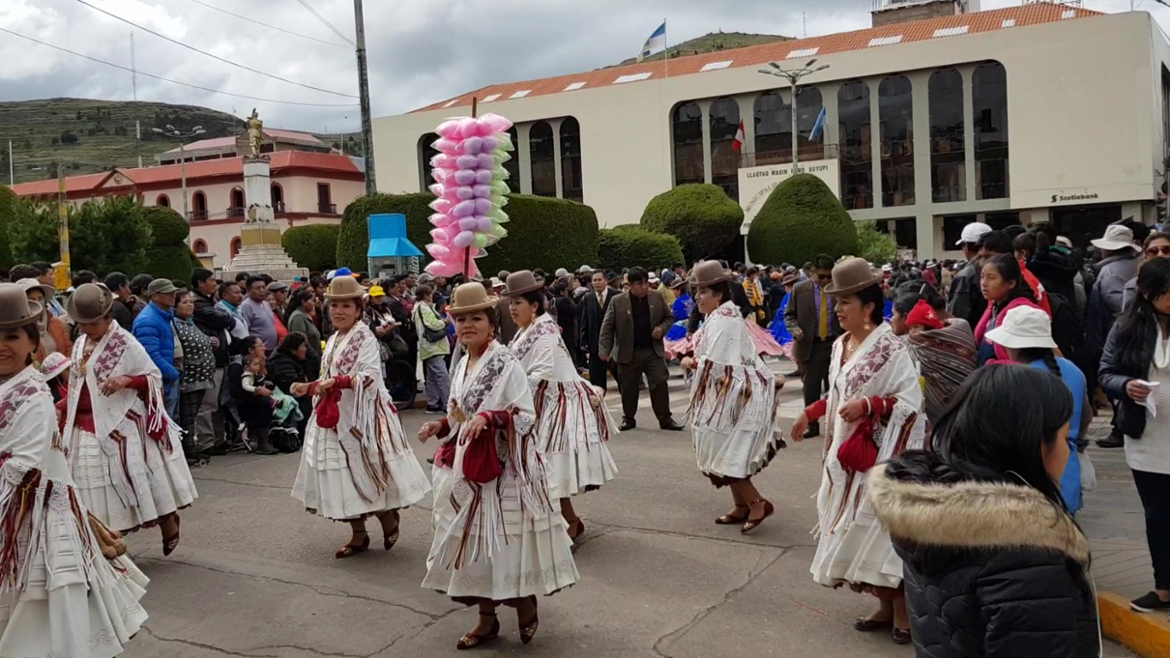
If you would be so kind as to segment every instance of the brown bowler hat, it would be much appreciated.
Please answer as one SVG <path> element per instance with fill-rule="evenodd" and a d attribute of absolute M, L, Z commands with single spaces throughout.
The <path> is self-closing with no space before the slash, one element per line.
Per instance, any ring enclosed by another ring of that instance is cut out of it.
<path fill-rule="evenodd" d="M 66 308 L 68 314 L 77 324 L 85 324 L 95 322 L 107 316 L 113 307 L 114 297 L 110 290 L 103 284 L 88 283 L 78 287 L 67 301 Z"/>
<path fill-rule="evenodd" d="M 831 295 L 840 296 L 851 294 L 859 291 L 881 282 L 882 278 L 880 274 L 875 274 L 867 261 L 857 257 L 849 257 L 839 262 L 832 270 L 832 283 L 825 287 L 825 292 Z"/>
<path fill-rule="evenodd" d="M 522 270 L 510 274 L 507 278 L 505 290 L 500 294 L 505 297 L 512 297 L 539 290 L 543 287 L 543 282 L 537 280 L 531 270 Z"/>
<path fill-rule="evenodd" d="M 330 283 L 325 295 L 326 299 L 335 300 L 361 299 L 367 292 L 357 280 L 351 276 L 341 276 L 333 279 Z"/>
<path fill-rule="evenodd" d="M 490 296 L 481 283 L 464 283 L 457 287 L 453 293 L 448 309 L 448 313 L 454 316 L 459 315 L 465 315 L 495 307 L 500 299 L 495 296 Z"/>
<path fill-rule="evenodd" d="M 23 286 L 11 283 L 0 283 L 0 329 L 11 329 L 35 323 L 43 313 L 43 306 L 28 299 Z"/>
<path fill-rule="evenodd" d="M 708 287 L 720 283 L 728 281 L 730 277 L 727 272 L 718 261 L 709 260 L 697 263 L 692 270 L 691 281 L 692 285 L 700 287 Z"/>

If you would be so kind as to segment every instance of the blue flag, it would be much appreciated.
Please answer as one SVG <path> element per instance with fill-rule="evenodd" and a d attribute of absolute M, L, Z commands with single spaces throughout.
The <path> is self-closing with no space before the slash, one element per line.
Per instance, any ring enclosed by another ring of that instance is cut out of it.
<path fill-rule="evenodd" d="M 645 58 L 665 50 L 666 48 L 666 20 L 655 30 L 646 41 L 639 55 L 638 60 L 640 62 Z"/>
<path fill-rule="evenodd" d="M 810 141 L 819 139 L 823 132 L 826 120 L 826 109 L 823 105 L 819 113 L 810 134 Z"/>

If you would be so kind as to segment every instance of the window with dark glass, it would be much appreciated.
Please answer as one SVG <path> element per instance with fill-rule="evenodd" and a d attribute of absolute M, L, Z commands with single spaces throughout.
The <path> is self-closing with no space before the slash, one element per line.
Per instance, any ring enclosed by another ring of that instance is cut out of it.
<path fill-rule="evenodd" d="M 1103 204 L 1101 205 L 1072 207 L 1058 207 L 1050 209 L 1052 222 L 1059 235 L 1068 237 L 1074 246 L 1081 249 L 1089 249 L 1091 240 L 1100 238 L 1109 224 L 1122 220 L 1122 204 Z"/>
<path fill-rule="evenodd" d="M 898 247 L 908 249 L 917 250 L 918 246 L 917 239 L 917 220 L 914 218 L 906 218 L 893 220 L 895 241 Z"/>
<path fill-rule="evenodd" d="M 521 192 L 520 177 L 520 157 L 517 127 L 513 126 L 508 131 L 515 149 L 509 153 L 510 158 L 503 163 L 503 167 L 509 175 L 507 182 L 510 192 L 517 195 Z"/>
<path fill-rule="evenodd" d="M 870 93 L 868 83 L 853 79 L 843 84 L 838 93 L 839 149 L 841 202 L 847 210 L 873 208 Z"/>
<path fill-rule="evenodd" d="M 1011 226 L 1020 225 L 1020 213 L 1015 211 L 1005 211 L 1007 212 L 987 213 L 984 217 L 984 223 L 988 224 L 993 230 L 1003 230 Z"/>
<path fill-rule="evenodd" d="M 823 158 L 823 144 L 824 138 L 823 131 L 816 139 L 812 139 L 812 132 L 823 106 L 823 99 L 820 90 L 815 87 L 798 87 L 797 105 L 797 117 L 799 136 L 798 141 L 799 157 L 803 160 L 818 160 Z"/>
<path fill-rule="evenodd" d="M 539 196 L 556 197 L 556 183 L 554 134 L 550 125 L 544 121 L 538 121 L 531 126 L 529 135 L 530 153 L 530 162 L 532 181 L 532 194 Z"/>
<path fill-rule="evenodd" d="M 573 117 L 566 117 L 560 125 L 561 159 L 562 198 L 582 202 L 583 196 L 582 166 L 580 132 L 579 122 Z"/>
<path fill-rule="evenodd" d="M 672 113 L 672 133 L 674 168 L 674 185 L 705 182 L 704 170 L 703 125 L 701 109 L 697 103 L 689 102 L 676 106 Z"/>
<path fill-rule="evenodd" d="M 979 64 L 973 73 L 972 98 L 973 103 L 975 178 L 978 199 L 1007 198 L 1009 181 L 1008 156 L 1009 158 L 1006 72 L 1002 64 L 993 61 Z"/>
<path fill-rule="evenodd" d="M 791 160 L 791 115 L 790 110 L 779 90 L 772 90 L 762 94 L 754 100 L 753 109 L 755 128 L 753 157 L 747 159 L 747 166 L 753 166 L 779 163 Z"/>
<path fill-rule="evenodd" d="M 948 216 L 943 218 L 943 249 L 947 251 L 953 251 L 959 249 L 958 243 L 961 239 L 963 227 L 978 220 L 977 215 L 973 214 Z"/>
<path fill-rule="evenodd" d="M 915 205 L 915 193 L 913 151 L 913 125 L 912 84 L 906 76 L 891 76 L 881 81 L 879 88 L 879 109 L 882 187 L 882 206 L 900 206 Z"/>
<path fill-rule="evenodd" d="M 433 157 L 440 153 L 431 145 L 440 138 L 434 133 L 427 133 L 420 138 L 418 143 L 420 178 L 420 191 L 426 192 L 430 185 L 434 184 L 435 182 L 431 174 L 432 170 L 431 161 Z"/>
<path fill-rule="evenodd" d="M 206 195 L 201 191 L 196 191 L 192 197 L 191 219 L 203 220 L 208 219 L 208 209 Z"/>
<path fill-rule="evenodd" d="M 712 167 L 712 182 L 722 187 L 729 197 L 738 201 L 738 178 L 739 154 L 734 150 L 733 145 L 740 119 L 739 105 L 735 100 L 728 98 L 720 98 L 712 102 L 709 113 Z"/>
<path fill-rule="evenodd" d="M 963 76 L 956 69 L 947 69 L 934 72 L 928 82 L 932 197 L 934 202 L 947 202 L 966 201 L 966 191 Z"/>

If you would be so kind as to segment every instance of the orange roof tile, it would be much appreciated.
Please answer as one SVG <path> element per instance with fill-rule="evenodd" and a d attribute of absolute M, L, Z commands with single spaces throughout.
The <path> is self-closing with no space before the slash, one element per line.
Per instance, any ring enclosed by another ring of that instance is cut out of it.
<path fill-rule="evenodd" d="M 901 44 L 1055 22 L 1069 18 L 1084 18 L 1102 16 L 1100 12 L 1051 3 L 1036 3 L 1022 6 L 883 26 L 848 32 L 778 42 L 671 59 L 668 65 L 671 77 L 701 73 L 706 65 L 719 63 L 713 70 L 759 66 L 768 62 L 793 58 L 818 57 L 835 53 L 866 49 L 874 39 L 885 39 Z M 665 64 L 661 57 L 640 63 L 542 79 L 491 85 L 413 111 L 429 111 L 459 105 L 470 105 L 473 96 L 480 99 L 505 100 L 519 92 L 527 92 L 518 97 L 532 97 L 611 85 L 622 76 L 638 76 L 632 80 L 623 80 L 622 84 L 633 84 L 643 79 L 661 79 L 665 73 Z M 935 31 L 946 30 L 935 38 Z"/>

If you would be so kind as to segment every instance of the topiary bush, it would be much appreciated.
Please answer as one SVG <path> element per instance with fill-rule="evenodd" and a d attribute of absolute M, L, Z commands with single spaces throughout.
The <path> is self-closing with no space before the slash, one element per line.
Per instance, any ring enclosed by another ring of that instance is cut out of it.
<path fill-rule="evenodd" d="M 315 224 L 292 227 L 282 234 L 282 246 L 296 264 L 311 271 L 324 271 L 336 268 L 338 238 L 341 228 L 339 224 Z"/>
<path fill-rule="evenodd" d="M 878 231 L 873 221 L 864 221 L 854 223 L 857 232 L 858 244 L 856 255 L 874 264 L 884 264 L 895 259 L 897 252 L 897 243 L 891 235 Z"/>
<path fill-rule="evenodd" d="M 598 245 L 598 226 L 595 211 L 590 207 L 573 201 L 527 195 L 508 195 L 509 202 L 505 209 L 511 220 L 504 225 L 510 234 L 497 244 L 487 248 L 487 256 L 476 261 L 477 266 L 486 276 L 501 270 L 574 268 L 596 261 Z M 408 238 L 422 251 L 431 242 L 429 217 L 433 212 L 428 205 L 435 197 L 428 193 L 380 194 L 360 198 L 346 208 L 337 243 L 337 265 L 360 271 L 367 269 L 368 235 L 368 215 L 380 213 L 403 213 L 406 217 Z"/>
<path fill-rule="evenodd" d="M 641 266 L 656 271 L 683 261 L 683 253 L 678 239 L 671 235 L 654 233 L 638 228 L 617 227 L 599 230 L 598 267 L 606 271 L 619 271 L 624 267 Z"/>
<path fill-rule="evenodd" d="M 146 272 L 157 278 L 175 279 L 189 281 L 192 270 L 200 264 L 186 243 L 191 228 L 178 212 L 162 205 L 143 208 L 143 217 L 151 227 L 154 242 L 146 249 Z"/>
<path fill-rule="evenodd" d="M 7 270 L 16 264 L 11 251 L 11 240 L 10 235 L 11 225 L 15 212 L 14 205 L 17 199 L 15 193 L 9 188 L 5 186 L 0 186 L 0 269 Z"/>
<path fill-rule="evenodd" d="M 807 174 L 799 174 L 782 182 L 771 192 L 751 224 L 747 238 L 748 255 L 753 262 L 767 264 L 811 262 L 816 255 L 824 253 L 836 258 L 857 253 L 858 238 L 854 221 L 826 184 L 817 177 Z"/>
<path fill-rule="evenodd" d="M 672 235 L 679 239 L 687 263 L 719 255 L 739 234 L 745 215 L 739 204 L 728 196 L 721 187 L 711 184 L 685 184 L 658 195 L 649 202 L 642 216 L 640 226 L 648 231 Z"/>

